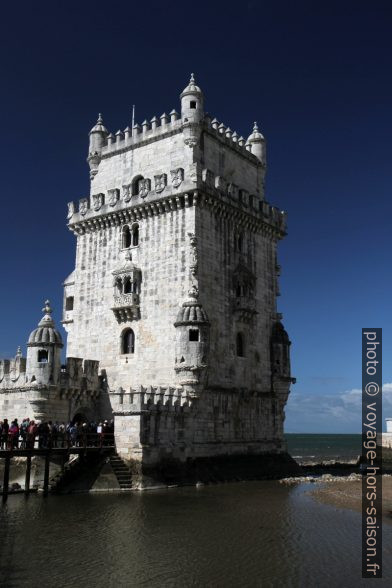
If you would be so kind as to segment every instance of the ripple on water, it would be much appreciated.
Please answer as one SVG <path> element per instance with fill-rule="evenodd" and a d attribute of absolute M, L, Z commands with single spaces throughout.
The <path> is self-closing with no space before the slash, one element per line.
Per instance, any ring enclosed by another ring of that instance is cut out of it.
<path fill-rule="evenodd" d="M 0 511 L 2 536 L 0 561 L 3 583 L 6 588 L 43 585 L 76 588 L 80 586 L 108 587 L 137 586 L 312 586 L 311 578 L 318 578 L 317 586 L 358 586 L 360 574 L 360 516 L 355 512 L 338 510 L 316 502 L 304 494 L 308 486 L 289 487 L 273 482 L 240 483 L 120 495 L 81 495 L 43 498 L 39 496 L 12 496 Z M 392 538 L 390 528 L 384 532 L 384 543 Z"/>

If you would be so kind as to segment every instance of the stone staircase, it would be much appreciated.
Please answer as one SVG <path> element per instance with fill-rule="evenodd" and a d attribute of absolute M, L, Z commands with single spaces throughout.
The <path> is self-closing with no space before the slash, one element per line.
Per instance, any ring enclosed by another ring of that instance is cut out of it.
<path fill-rule="evenodd" d="M 128 490 L 132 489 L 132 477 L 131 473 L 129 469 L 122 459 L 116 454 L 114 454 L 109 458 L 110 464 L 117 479 L 121 489 L 124 490 Z"/>

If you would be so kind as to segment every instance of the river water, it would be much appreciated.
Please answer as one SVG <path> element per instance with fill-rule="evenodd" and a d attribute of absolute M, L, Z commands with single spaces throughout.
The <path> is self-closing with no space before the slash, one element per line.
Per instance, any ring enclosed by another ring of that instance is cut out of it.
<path fill-rule="evenodd" d="M 123 494 L 50 496 L 44 499 L 41 495 L 12 495 L 0 509 L 0 584 L 2 588 L 28 587 L 69 588 L 90 587 L 99 588 L 145 586 L 154 587 L 259 587 L 355 587 L 368 584 L 372 580 L 361 580 L 361 515 L 349 510 L 341 510 L 316 502 L 308 493 L 314 486 L 307 483 L 291 488 L 275 481 L 263 481 L 180 488 L 140 493 Z M 376 584 L 392 585 L 392 525 L 385 523 L 384 528 L 384 578 Z"/>

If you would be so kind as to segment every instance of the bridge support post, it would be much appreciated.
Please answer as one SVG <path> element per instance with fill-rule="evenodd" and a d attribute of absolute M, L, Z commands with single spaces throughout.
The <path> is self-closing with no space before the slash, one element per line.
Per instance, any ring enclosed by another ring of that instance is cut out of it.
<path fill-rule="evenodd" d="M 28 455 L 27 457 L 26 464 L 25 483 L 25 494 L 28 494 L 30 489 L 30 485 L 31 467 L 31 462 L 32 458 L 31 455 Z"/>
<path fill-rule="evenodd" d="M 43 491 L 44 496 L 48 496 L 49 480 L 49 475 L 50 455 L 50 451 L 48 450 L 45 455 L 45 459 L 44 478 L 44 489 L 43 487 L 44 493 Z"/>
<path fill-rule="evenodd" d="M 8 497 L 9 487 L 9 479 L 10 465 L 11 459 L 8 455 L 5 459 L 5 465 L 3 481 L 3 487 L 2 498 L 3 502 L 6 502 Z"/>

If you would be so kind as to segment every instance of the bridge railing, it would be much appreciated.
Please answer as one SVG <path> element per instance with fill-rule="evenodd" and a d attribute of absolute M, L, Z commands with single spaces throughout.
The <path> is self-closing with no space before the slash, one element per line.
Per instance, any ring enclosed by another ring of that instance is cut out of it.
<path fill-rule="evenodd" d="M 0 435 L 0 450 L 5 450 L 10 451 L 20 449 L 50 449 L 63 448 L 82 447 L 80 448 L 114 446 L 114 432 L 94 433 L 78 432 L 74 433 L 66 431 L 53 434 L 41 435 L 43 434 L 27 434 L 26 436 L 9 434 Z"/>

